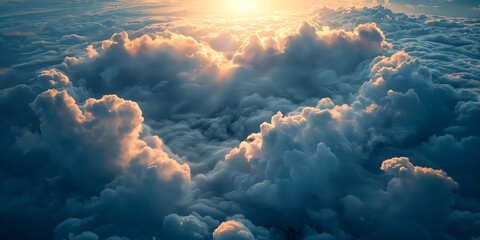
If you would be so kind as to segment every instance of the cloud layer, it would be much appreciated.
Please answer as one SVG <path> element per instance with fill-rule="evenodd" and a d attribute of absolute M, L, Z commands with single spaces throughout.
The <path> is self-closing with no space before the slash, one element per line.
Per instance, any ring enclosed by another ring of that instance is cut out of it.
<path fill-rule="evenodd" d="M 478 20 L 404 15 L 380 6 L 360 9 L 317 9 L 311 16 L 273 15 L 246 22 L 241 20 L 145 18 L 142 11 L 117 19 L 116 14 L 128 12 L 114 3 L 105 3 L 100 10 L 82 13 L 92 21 L 75 26 L 73 16 L 61 18 L 71 24 L 59 26 L 57 20 L 45 21 L 38 34 L 11 26 L 0 35 L 9 54 L 19 51 L 14 45 L 30 40 L 23 56 L 16 59 L 0 58 L 0 106 L 1 118 L 0 155 L 0 212 L 7 220 L 0 228 L 0 235 L 14 239 L 46 238 L 57 239 L 318 239 L 467 239 L 479 237 L 480 203 L 480 178 L 478 174 L 480 99 L 478 85 L 480 49 L 475 37 L 480 31 Z M 7 17 L 3 29 L 21 19 Z M 89 10 L 95 3 L 85 3 Z"/>

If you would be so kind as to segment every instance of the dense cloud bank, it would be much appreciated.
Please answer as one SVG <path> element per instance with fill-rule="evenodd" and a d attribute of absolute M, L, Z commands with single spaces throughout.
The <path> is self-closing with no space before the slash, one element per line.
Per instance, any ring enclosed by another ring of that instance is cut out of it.
<path fill-rule="evenodd" d="M 38 70 L 33 78 L 21 78 L 29 75 L 28 71 L 13 67 L 1 72 L 0 109 L 2 114 L 0 144 L 0 214 L 3 219 L 0 234 L 8 239 L 231 239 L 468 239 L 480 237 L 480 182 L 478 157 L 480 153 L 480 96 L 478 92 L 480 47 L 475 38 L 480 32 L 479 20 L 420 16 L 412 17 L 381 7 L 344 10 L 319 9 L 306 21 L 295 17 L 268 19 L 269 25 L 240 22 L 170 20 L 165 22 L 141 19 L 136 23 L 110 22 L 114 33 L 102 38 L 99 29 L 92 36 L 64 35 L 65 44 L 58 44 L 57 64 L 47 67 L 45 61 L 27 63 Z M 62 49 L 82 41 L 71 56 Z M 93 22 L 84 24 L 85 29 L 100 24 Z M 20 50 L 6 46 L 11 53 Z M 47 40 L 44 47 L 55 47 Z"/>

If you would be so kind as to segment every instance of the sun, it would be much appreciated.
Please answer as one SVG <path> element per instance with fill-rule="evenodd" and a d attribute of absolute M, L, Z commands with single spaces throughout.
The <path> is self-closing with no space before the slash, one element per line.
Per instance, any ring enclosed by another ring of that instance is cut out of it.
<path fill-rule="evenodd" d="M 259 6 L 258 5 L 257 0 L 227 0 L 228 2 L 228 6 L 230 11 L 237 12 L 243 12 L 243 13 L 247 12 L 251 12 L 256 11 Z"/>

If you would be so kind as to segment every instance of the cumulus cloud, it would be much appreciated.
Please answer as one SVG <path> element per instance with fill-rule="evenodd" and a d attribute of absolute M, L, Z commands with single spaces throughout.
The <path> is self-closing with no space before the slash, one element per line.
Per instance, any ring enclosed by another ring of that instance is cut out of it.
<path fill-rule="evenodd" d="M 45 70 L 40 73 L 37 78 L 38 80 L 38 84 L 42 85 L 43 88 L 47 88 L 64 87 L 68 86 L 70 84 L 70 80 L 69 79 L 64 73 L 60 72 L 55 69 L 48 69 L 50 70 Z"/>
<path fill-rule="evenodd" d="M 373 58 L 389 48 L 382 31 L 374 24 L 359 25 L 354 31 L 334 30 L 317 31 L 314 27 L 305 22 L 298 30 L 285 37 L 266 38 L 253 34 L 243 45 L 238 48 L 232 59 L 228 59 L 229 52 L 217 52 L 208 44 L 186 36 L 175 34 L 167 36 L 158 35 L 151 37 L 147 35 L 131 40 L 126 32 L 113 35 L 111 39 L 103 42 L 100 50 L 95 50 L 92 46 L 88 46 L 88 58 L 67 58 L 65 62 L 65 71 L 81 85 L 97 96 L 114 93 L 140 103 L 147 117 L 157 120 L 187 118 L 193 115 L 203 117 L 224 116 L 227 109 L 236 109 L 235 113 L 245 118 L 243 111 L 256 106 L 244 106 L 251 103 L 245 99 L 261 98 L 265 103 L 273 101 L 276 106 L 284 99 L 297 103 L 319 95 L 334 96 L 331 90 L 342 84 L 337 79 L 362 67 L 364 61 Z M 278 107 L 272 106 L 269 115 L 279 110 L 291 111 L 296 106 Z M 301 79 L 303 84 L 299 85 L 293 79 Z M 253 125 L 257 125 L 267 119 L 264 117 Z"/>
<path fill-rule="evenodd" d="M 137 228 L 129 229 L 131 218 L 125 219 L 127 215 L 138 216 L 137 226 L 143 226 L 147 229 L 154 229 L 144 224 L 161 222 L 166 215 L 174 210 L 188 194 L 190 178 L 190 170 L 188 165 L 179 163 L 168 154 L 169 150 L 157 136 L 141 136 L 143 118 L 137 104 L 131 101 L 126 101 L 113 95 L 105 96 L 101 99 L 87 99 L 84 105 L 80 108 L 72 97 L 64 90 L 60 91 L 52 89 L 39 94 L 30 106 L 40 118 L 39 133 L 25 133 L 20 142 L 22 147 L 43 149 L 49 158 L 43 159 L 42 167 L 46 170 L 49 186 L 45 191 L 64 197 L 67 203 L 59 203 L 60 216 L 68 212 L 85 218 L 70 218 L 59 225 L 55 231 L 55 238 L 61 239 L 68 236 L 73 232 L 79 236 L 93 235 L 87 233 L 91 226 L 98 226 L 100 230 L 94 232 L 98 235 L 108 237 L 112 230 L 102 230 L 101 224 L 112 224 L 112 221 L 119 221 L 113 231 L 120 231 L 122 225 L 126 227 L 124 234 L 131 237 L 139 233 Z M 144 232 L 149 236 L 154 233 Z M 118 211 L 119 207 L 126 211 Z M 82 205 L 88 199 L 88 204 Z"/>
<path fill-rule="evenodd" d="M 218 181 L 228 185 L 222 193 L 226 198 L 240 203 L 247 218 L 265 226 L 279 228 L 287 232 L 293 228 L 300 233 L 311 234 L 303 228 L 306 222 L 310 228 L 321 230 L 312 234 L 326 233 L 339 238 L 359 237 L 382 238 L 394 237 L 401 233 L 403 237 L 424 237 L 431 236 L 444 237 L 448 234 L 440 230 L 444 225 L 453 205 L 453 191 L 458 185 L 442 171 L 413 166 L 407 158 L 394 158 L 383 162 L 380 168 L 393 177 L 386 182 L 367 170 L 364 162 L 356 156 L 366 155 L 358 143 L 366 141 L 361 137 L 368 137 L 346 123 L 361 123 L 364 116 L 370 114 L 362 109 L 357 113 L 350 106 L 344 105 L 326 109 L 314 108 L 304 108 L 301 112 L 287 116 L 277 115 L 273 117 L 271 123 L 263 124 L 261 132 L 250 136 L 248 141 L 242 143 L 227 156 L 224 163 L 206 176 L 198 178 L 197 183 L 205 181 L 207 186 Z M 439 205 L 431 208 L 426 205 L 434 201 Z M 412 233 L 403 233 L 405 227 L 411 228 Z M 319 105 L 327 104 L 329 99 L 323 99 Z M 420 207 L 419 197 L 425 205 Z M 390 210 L 392 204 L 397 206 Z M 440 195 L 443 200 L 438 201 Z"/>
<path fill-rule="evenodd" d="M 320 229 L 337 238 L 358 237 L 384 238 L 395 237 L 445 237 L 450 234 L 444 231 L 453 207 L 454 191 L 459 186 L 443 171 L 413 166 L 407 158 L 395 158 L 381 162 L 381 169 L 394 177 L 385 183 L 368 170 L 374 164 L 370 158 L 381 157 L 372 151 L 383 151 L 385 145 L 395 148 L 402 148 L 406 145 L 417 144 L 422 141 L 422 129 L 406 130 L 412 127 L 422 126 L 424 121 L 419 113 L 432 118 L 438 111 L 454 115 L 454 104 L 449 102 L 461 99 L 451 86 L 433 84 L 429 70 L 402 51 L 389 57 L 379 57 L 373 61 L 371 69 L 372 79 L 364 83 L 351 105 L 335 105 L 331 99 L 321 99 L 316 107 L 305 107 L 284 116 L 280 113 L 273 117 L 270 123 L 261 124 L 261 132 L 251 135 L 225 157 L 225 162 L 220 164 L 210 173 L 199 177 L 196 181 L 206 192 L 216 190 L 226 198 L 240 203 L 247 218 L 266 226 L 284 229 L 295 228 L 299 231 L 312 232 L 311 228 L 302 229 L 305 222 L 314 228 Z M 447 98 L 445 102 L 434 101 L 441 107 L 419 110 L 411 107 L 434 100 L 437 94 Z M 433 134 L 444 126 L 429 125 L 429 134 Z M 208 188 L 217 181 L 224 183 L 222 188 Z M 369 221 L 379 222 L 373 230 Z M 395 92 L 401 92 L 395 100 L 388 98 L 395 96 Z M 435 207 L 429 207 L 430 202 L 437 202 Z M 380 121 L 388 121 L 388 127 L 383 125 Z M 337 207 L 338 201 L 344 204 L 342 208 Z M 422 205 L 419 198 L 427 204 L 422 207 L 416 207 Z M 330 221 L 320 220 L 330 215 Z M 420 138 L 407 141 L 409 136 Z M 411 229 L 411 233 L 404 233 L 405 228 Z M 389 210 L 394 201 L 397 207 Z M 381 137 L 376 132 L 390 135 Z M 403 120 L 396 121 L 391 118 L 399 117 Z M 398 128 L 394 133 L 388 130 Z M 414 114 L 411 122 L 407 119 Z M 435 163 L 439 159 L 430 159 Z"/>
<path fill-rule="evenodd" d="M 254 237 L 248 228 L 247 228 L 241 223 L 233 220 L 229 220 L 220 224 L 218 228 L 217 227 L 213 233 L 213 239 L 218 240 L 250 240 L 255 239 Z"/>
<path fill-rule="evenodd" d="M 211 225 L 218 225 L 218 221 L 212 218 L 205 219 L 197 215 L 181 216 L 176 214 L 172 214 L 165 217 L 162 224 L 163 234 L 162 236 L 168 239 L 210 239 L 210 234 L 213 230 L 211 229 Z M 210 225 L 206 223 L 206 222 L 212 223 Z"/>
<path fill-rule="evenodd" d="M 179 163 L 168 155 L 163 148 L 163 143 L 158 137 L 153 136 L 143 140 L 139 138 L 143 119 L 137 104 L 133 102 L 121 99 L 113 95 L 104 97 L 98 100 L 88 99 L 81 110 L 73 98 L 68 95 L 65 91 L 49 90 L 39 95 L 32 104 L 32 108 L 40 117 L 40 144 L 50 152 L 53 166 L 59 165 L 61 175 L 56 177 L 59 184 L 72 183 L 73 190 L 77 193 L 85 189 L 90 197 L 101 190 L 99 196 L 90 198 L 90 203 L 84 206 L 86 213 L 92 212 L 93 217 L 87 217 L 83 219 L 70 219 L 59 225 L 56 231 L 56 238 L 65 237 L 72 223 L 76 231 L 79 226 L 93 222 L 100 224 L 105 221 L 110 224 L 114 221 L 118 221 L 117 227 L 125 226 L 128 234 L 132 219 L 137 215 L 136 225 L 151 229 L 146 223 L 152 224 L 162 220 L 167 213 L 174 210 L 176 206 L 186 194 L 190 180 L 190 171 L 188 165 Z M 109 234 L 108 230 L 104 233 L 100 230 L 95 234 Z M 130 216 L 129 220 L 123 217 Z"/>
<path fill-rule="evenodd" d="M 90 186 L 96 183 L 102 185 L 111 180 L 135 153 L 138 144 L 137 140 L 143 119 L 140 110 L 134 102 L 127 102 L 114 96 L 106 96 L 99 100 L 90 99 L 85 102 L 83 113 L 78 106 L 73 98 L 68 95 L 66 91 L 48 90 L 38 96 L 32 104 L 32 108 L 40 117 L 40 128 L 41 132 L 39 144 L 45 144 L 53 157 L 67 171 L 65 175 L 69 178 L 73 178 L 76 183 Z"/>
<path fill-rule="evenodd" d="M 194 38 L 175 33 L 144 35 L 138 38 L 132 38 L 125 32 L 115 34 L 96 48 L 91 45 L 87 47 L 87 57 L 67 58 L 60 68 L 68 74 L 76 90 L 69 93 L 81 99 L 92 95 L 99 98 L 106 94 L 117 94 L 122 97 L 134 100 L 139 103 L 150 124 L 166 125 L 165 121 L 183 120 L 185 127 L 198 131 L 209 139 L 219 139 L 224 141 L 234 135 L 237 142 L 252 132 L 257 131 L 260 123 L 267 120 L 277 111 L 289 112 L 299 106 L 301 102 L 321 96 L 334 96 L 335 88 L 342 88 L 344 83 L 338 80 L 364 67 L 365 62 L 390 48 L 381 30 L 373 24 L 363 24 L 353 31 L 337 30 L 319 30 L 305 22 L 299 29 L 295 29 L 283 37 L 266 37 L 255 34 L 245 38 L 244 43 L 238 45 L 237 49 L 215 50 L 215 45 L 201 36 Z M 177 138 L 171 140 L 179 143 L 172 146 L 176 153 L 189 157 L 190 162 L 199 162 L 192 155 L 204 150 L 184 152 L 184 146 L 193 138 L 192 134 L 188 133 L 188 138 L 181 141 Z M 210 159 L 197 164 L 193 167 L 195 172 L 212 168 L 219 157 L 204 156 Z M 296 61 L 311 58 L 317 59 L 311 64 L 300 64 Z M 355 57 L 346 57 L 348 52 L 355 52 Z M 302 84 L 295 84 L 297 78 L 301 78 Z M 231 142 L 227 147 L 233 147 L 236 142 Z M 229 151 L 223 147 L 222 153 Z M 192 116 L 202 119 L 196 121 Z M 306 48 L 302 52 L 297 48 Z"/>

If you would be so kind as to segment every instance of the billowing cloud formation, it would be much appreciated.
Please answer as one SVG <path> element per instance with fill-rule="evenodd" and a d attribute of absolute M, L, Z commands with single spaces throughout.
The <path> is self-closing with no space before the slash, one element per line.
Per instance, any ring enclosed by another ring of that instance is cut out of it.
<path fill-rule="evenodd" d="M 111 39 L 103 42 L 101 54 L 89 46 L 89 59 L 67 58 L 66 64 L 73 77 L 84 82 L 85 87 L 95 93 L 101 94 L 110 93 L 118 93 L 139 102 L 155 101 L 157 106 L 146 105 L 157 109 L 148 110 L 148 115 L 156 112 L 155 119 L 167 118 L 173 114 L 194 113 L 204 115 L 223 110 L 226 106 L 237 107 L 244 96 L 256 94 L 263 96 L 280 96 L 297 101 L 314 96 L 323 88 L 321 81 L 332 83 L 338 74 L 350 73 L 363 61 L 374 57 L 389 47 L 382 32 L 375 24 L 361 25 L 352 32 L 341 30 L 319 32 L 306 22 L 298 30 L 285 38 L 275 38 L 265 39 L 253 34 L 246 43 L 240 47 L 230 62 L 222 52 L 215 51 L 211 47 L 192 38 L 174 34 L 166 38 L 162 36 L 150 37 L 146 35 L 131 41 L 126 32 L 113 35 Z M 258 81 L 258 73 L 265 73 L 276 82 Z M 302 75 L 303 87 L 292 82 L 291 77 Z M 247 76 L 229 76 L 235 67 L 238 73 Z M 238 89 L 242 89 L 241 95 L 235 94 Z"/>
<path fill-rule="evenodd" d="M 137 225 L 147 227 L 145 223 L 162 221 L 164 216 L 174 210 L 188 194 L 190 179 L 190 170 L 187 164 L 180 164 L 170 156 L 162 141 L 156 136 L 146 136 L 141 139 L 139 135 L 142 128 L 143 117 L 137 103 L 121 99 L 113 95 L 105 96 L 101 100 L 87 99 L 84 105 L 80 108 L 72 97 L 64 90 L 60 91 L 52 89 L 39 94 L 30 106 L 40 118 L 39 133 L 25 132 L 18 142 L 23 148 L 34 149 L 43 149 L 47 155 L 35 161 L 42 161 L 40 170 L 45 178 L 33 188 L 39 188 L 49 194 L 57 195 L 50 199 L 52 208 L 72 213 L 79 212 L 92 213 L 92 217 L 82 219 L 70 218 L 58 226 L 54 233 L 60 237 L 68 236 L 69 230 L 63 236 L 63 230 L 73 224 L 76 229 L 90 228 L 92 223 L 110 225 L 112 221 L 119 221 L 115 231 L 124 223 L 126 233 L 130 231 L 130 221 L 121 217 L 129 212 L 133 214 L 140 213 Z M 82 207 L 82 201 L 91 198 L 90 203 Z M 98 217 L 97 212 L 105 212 L 106 215 Z M 145 214 L 151 215 L 152 219 L 148 219 Z M 120 213 L 117 208 L 126 209 Z M 105 235 L 111 231 L 107 227 Z M 102 229 L 95 233 L 102 234 Z M 101 194 L 94 198 L 97 193 Z"/>
<path fill-rule="evenodd" d="M 171 158 L 162 148 L 164 143 L 156 136 L 150 137 L 146 140 L 138 139 L 143 119 L 137 104 L 133 102 L 121 99 L 113 95 L 104 97 L 100 100 L 88 99 L 83 107 L 83 111 L 76 105 L 75 100 L 64 91 L 49 90 L 40 94 L 32 104 L 32 108 L 40 117 L 40 129 L 41 133 L 38 140 L 41 148 L 45 148 L 51 155 L 52 167 L 58 167 L 61 173 L 52 180 L 51 184 L 67 184 L 71 182 L 71 186 L 66 186 L 77 193 L 85 191 L 87 197 L 101 189 L 100 196 L 92 198 L 85 211 L 102 212 L 107 214 L 98 219 L 94 217 L 83 220 L 70 219 L 59 225 L 56 231 L 61 233 L 63 228 L 72 224 L 81 229 L 81 225 L 90 222 L 119 221 L 119 226 L 124 223 L 127 230 L 133 219 L 123 219 L 123 214 L 136 214 L 143 211 L 139 207 L 143 206 L 145 210 L 135 222 L 141 226 L 149 222 L 160 221 L 163 216 L 174 208 L 186 193 L 190 179 L 190 171 L 188 165 L 179 163 Z M 152 215 L 152 219 L 148 219 L 147 215 Z"/>
<path fill-rule="evenodd" d="M 227 155 L 224 163 L 219 164 L 212 172 L 199 178 L 196 182 L 203 183 L 207 187 L 216 182 L 221 182 L 228 187 L 221 192 L 227 199 L 241 203 L 246 217 L 265 226 L 281 228 L 285 230 L 293 228 L 301 232 L 306 222 L 310 228 L 326 232 L 338 238 L 354 237 L 377 238 L 412 237 L 446 237 L 444 230 L 446 218 L 452 211 L 453 191 L 458 185 L 442 171 L 413 166 L 407 158 L 394 158 L 381 163 L 381 169 L 395 177 L 386 182 L 366 169 L 371 164 L 370 159 L 372 149 L 380 149 L 374 143 L 380 139 L 376 131 L 387 132 L 388 137 L 381 139 L 382 144 L 397 145 L 404 145 L 404 134 L 392 135 L 377 121 L 383 116 L 390 118 L 390 114 L 381 114 L 382 111 L 392 112 L 392 108 L 401 115 L 403 110 L 402 105 L 390 105 L 390 101 L 384 101 L 377 104 L 367 101 L 369 95 L 360 94 L 368 88 L 382 92 L 387 97 L 394 91 L 409 93 L 416 89 L 416 81 L 432 86 L 422 75 L 415 75 L 412 83 L 407 82 L 405 78 L 398 78 L 395 74 L 381 77 L 376 73 L 383 62 L 390 66 L 382 71 L 401 73 L 404 67 L 408 69 L 408 76 L 413 76 L 418 69 L 409 65 L 416 61 L 401 51 L 389 58 L 378 58 L 379 62 L 372 67 L 372 72 L 378 79 L 373 79 L 363 85 L 357 98 L 365 102 L 355 100 L 352 105 L 336 105 L 328 98 L 320 100 L 316 107 L 305 107 L 286 116 L 278 114 L 272 118 L 271 123 L 262 124 L 260 133 L 253 134 Z M 398 80 L 403 81 L 402 85 L 381 90 L 375 82 L 380 80 L 385 84 L 393 83 Z M 388 120 L 392 124 L 390 128 L 410 129 L 401 121 L 397 122 Z M 396 101 L 404 103 L 411 103 L 411 96 L 401 94 Z M 429 207 L 430 202 L 435 202 L 440 205 L 433 208 Z M 412 125 L 417 125 L 424 120 L 419 117 Z M 320 220 L 327 215 L 326 211 L 330 212 L 329 220 Z M 414 199 L 423 199 L 426 205 L 422 205 Z M 412 230 L 405 233 L 406 227 Z M 396 209 L 389 209 L 394 204 Z"/>
<path fill-rule="evenodd" d="M 137 23 L 101 22 L 116 29 L 115 34 L 87 36 L 88 31 L 62 33 L 58 51 L 73 43 L 78 50 L 54 67 L 42 60 L 35 78 L 19 80 L 23 74 L 1 74 L 15 79 L 2 84 L 0 92 L 0 110 L 6 117 L 1 119 L 0 154 L 0 213 L 9 220 L 0 229 L 3 237 L 19 239 L 41 238 L 66 239 L 466 239 L 479 237 L 478 222 L 480 218 L 480 179 L 478 175 L 479 134 L 478 43 L 474 36 L 479 32 L 478 21 L 424 16 L 412 17 L 381 7 L 345 10 L 319 9 L 306 23 L 293 16 L 265 21 L 272 24 L 222 23 L 217 20 L 190 22 L 183 20 L 162 22 L 141 20 Z M 291 19 L 295 24 L 286 24 L 284 19 Z M 84 25 L 101 27 L 98 22 Z"/>

